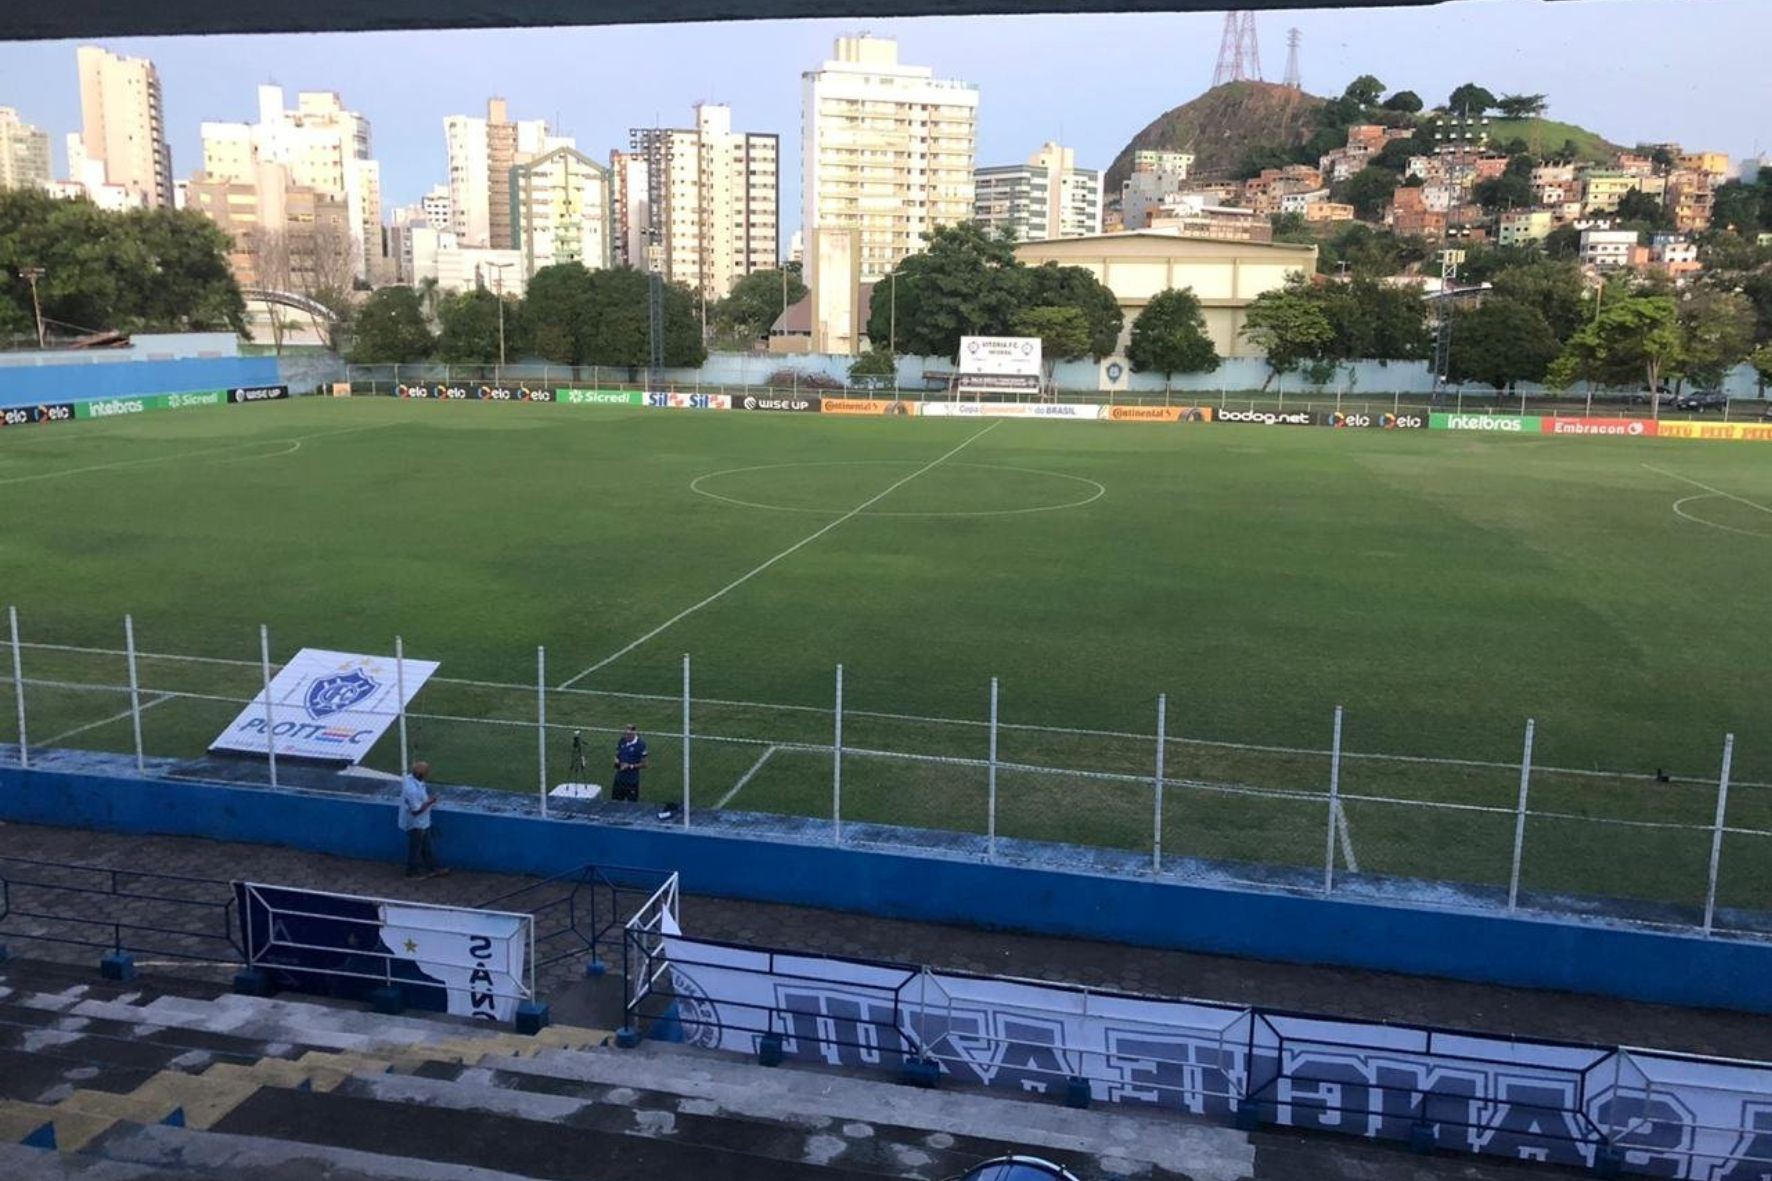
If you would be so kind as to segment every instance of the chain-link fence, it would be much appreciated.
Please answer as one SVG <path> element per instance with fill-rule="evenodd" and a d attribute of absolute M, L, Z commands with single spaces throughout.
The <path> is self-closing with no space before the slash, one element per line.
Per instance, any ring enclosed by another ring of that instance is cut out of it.
<path fill-rule="evenodd" d="M 1342 710 L 1325 708 L 1322 745 L 1262 745 L 1178 734 L 1160 697 L 1122 729 L 1069 727 L 1019 720 L 998 709 L 999 685 L 980 686 L 981 717 L 939 717 L 845 706 L 841 668 L 834 670 L 827 705 L 697 696 L 689 656 L 676 695 L 585 688 L 549 677 L 546 648 L 536 648 L 529 683 L 431 676 L 408 708 L 386 707 L 385 731 L 353 773 L 392 780 L 412 759 L 433 763 L 438 779 L 524 794 L 545 814 L 563 783 L 609 784 L 616 740 L 633 723 L 650 745 L 641 799 L 678 808 L 674 822 L 693 829 L 723 811 L 770 815 L 815 837 L 855 845 L 915 846 L 1009 862 L 1086 863 L 1109 873 L 1157 873 L 1211 882 L 1497 909 L 1586 913 L 1699 931 L 1772 933 L 1772 784 L 1731 779 L 1734 738 L 1726 740 L 1715 780 L 1535 764 L 1528 722 L 1515 762 L 1357 751 L 1342 744 Z M 137 650 L 131 623 L 117 629 L 123 646 L 34 643 L 12 616 L 0 686 L 0 758 L 31 765 L 56 748 L 131 753 L 138 759 L 200 760 L 248 708 L 266 711 L 257 733 L 301 733 L 324 743 L 327 729 L 265 691 L 294 653 L 270 630 L 232 657 Z M 275 785 L 293 778 L 287 746 L 284 761 L 238 755 L 227 769 L 230 779 Z M 214 768 L 161 766 L 155 772 L 203 777 Z M 395 677 L 415 664 L 396 639 Z"/>

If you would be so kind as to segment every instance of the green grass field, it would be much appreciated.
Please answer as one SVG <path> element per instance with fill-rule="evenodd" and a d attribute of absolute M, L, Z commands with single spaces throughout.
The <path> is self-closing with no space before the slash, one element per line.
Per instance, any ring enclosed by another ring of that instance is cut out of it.
<path fill-rule="evenodd" d="M 1525 887 L 1700 903 L 1715 801 L 1714 785 L 1725 731 L 1737 734 L 1730 826 L 1772 830 L 1772 757 L 1766 607 L 1772 567 L 1772 454 L 1758 445 L 1243 427 L 877 419 L 358 399 L 212 409 L 15 430 L 0 435 L 0 601 L 16 604 L 27 643 L 119 649 L 129 611 L 143 651 L 211 657 L 219 663 L 144 659 L 145 742 L 150 754 L 197 756 L 257 687 L 258 624 L 270 625 L 275 659 L 307 646 L 390 653 L 395 635 L 443 670 L 416 701 L 411 739 L 444 781 L 536 790 L 535 648 L 546 645 L 550 694 L 550 779 L 564 779 L 569 729 L 594 726 L 593 779 L 607 764 L 608 730 L 632 718 L 653 737 L 649 798 L 681 791 L 678 694 L 683 653 L 694 657 L 693 792 L 697 805 L 828 816 L 831 764 L 829 745 L 834 667 L 845 665 L 845 747 L 983 760 L 989 678 L 1001 678 L 1002 760 L 1053 769 L 999 775 L 999 834 L 1148 849 L 1153 825 L 1149 784 L 1085 778 L 1066 771 L 1152 772 L 1158 693 L 1169 708 L 1164 853 L 1319 866 L 1323 854 L 1333 706 L 1344 705 L 1348 843 L 1361 870 L 1494 884 L 1507 882 L 1523 723 L 1538 721 Z M 987 774 L 980 765 L 849 754 L 844 763 L 844 818 L 983 831 Z M 122 692 L 59 686 L 126 683 L 117 657 L 27 647 L 27 688 L 32 742 L 125 751 L 132 743 Z M 1770 838 L 1727 836 L 1720 901 L 1772 908 Z M 0 742 L 17 738 L 11 706 L 0 711 Z M 391 731 L 372 762 L 398 762 Z"/>

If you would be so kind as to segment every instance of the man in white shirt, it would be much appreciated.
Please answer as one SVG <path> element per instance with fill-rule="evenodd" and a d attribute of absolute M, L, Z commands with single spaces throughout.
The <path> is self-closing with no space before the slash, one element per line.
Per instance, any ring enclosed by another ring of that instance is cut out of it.
<path fill-rule="evenodd" d="M 432 809 L 437 801 L 426 784 L 430 770 L 429 763 L 417 760 L 404 778 L 399 813 L 399 826 L 407 835 L 407 878 L 445 876 L 449 871 L 436 865 L 431 836 Z"/>

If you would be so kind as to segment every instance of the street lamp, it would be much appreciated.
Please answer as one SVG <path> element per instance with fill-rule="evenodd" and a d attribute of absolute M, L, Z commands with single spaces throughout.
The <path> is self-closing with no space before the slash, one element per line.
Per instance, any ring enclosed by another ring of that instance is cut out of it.
<path fill-rule="evenodd" d="M 896 358 L 896 269 L 889 273 L 890 288 L 889 299 L 889 354 Z"/>
<path fill-rule="evenodd" d="M 502 368 L 506 362 L 506 350 L 503 295 L 502 294 L 502 271 L 515 265 L 509 262 L 499 263 L 488 262 L 485 266 L 495 271 L 495 291 L 498 304 L 499 360 L 499 373 L 494 379 L 502 382 Z"/>
<path fill-rule="evenodd" d="M 46 348 L 44 325 L 38 294 L 38 282 L 45 274 L 44 268 L 37 266 L 28 266 L 19 268 L 18 274 L 29 284 L 31 289 L 39 351 Z"/>

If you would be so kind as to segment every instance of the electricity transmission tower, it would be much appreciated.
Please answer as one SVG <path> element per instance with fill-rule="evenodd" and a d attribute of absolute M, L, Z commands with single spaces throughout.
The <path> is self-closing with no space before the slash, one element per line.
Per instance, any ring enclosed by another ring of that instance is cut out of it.
<path fill-rule="evenodd" d="M 1299 59 L 1299 49 L 1301 41 L 1301 31 L 1295 27 L 1288 30 L 1287 40 L 1288 48 L 1287 65 L 1283 85 L 1288 88 L 1296 90 L 1302 89 Z"/>
<path fill-rule="evenodd" d="M 1218 59 L 1213 80 L 1214 87 L 1237 81 L 1258 81 L 1262 80 L 1257 32 L 1252 11 L 1227 11 Z"/>

